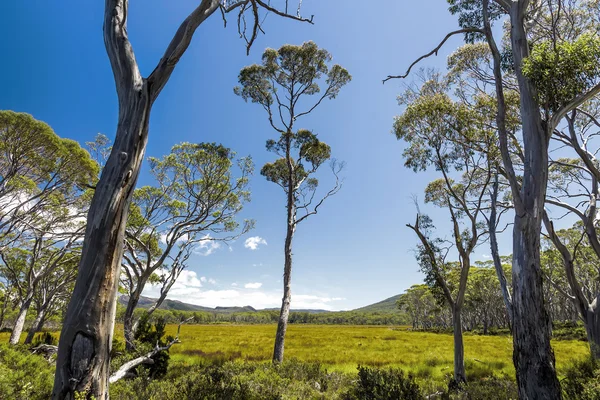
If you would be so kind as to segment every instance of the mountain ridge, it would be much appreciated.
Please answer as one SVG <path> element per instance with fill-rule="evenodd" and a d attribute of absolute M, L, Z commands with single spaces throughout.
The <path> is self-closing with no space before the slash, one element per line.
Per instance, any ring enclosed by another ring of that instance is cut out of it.
<path fill-rule="evenodd" d="M 274 308 L 256 309 L 250 305 L 242 306 L 236 306 L 230 307 L 218 306 L 213 308 L 187 303 L 177 300 L 165 299 L 163 303 L 159 308 L 164 310 L 183 311 L 197 311 L 227 314 L 239 312 L 279 311 L 279 308 Z M 402 296 L 399 294 L 378 302 L 355 309 L 346 311 L 347 312 L 374 312 L 387 313 L 397 311 L 396 301 Z M 157 299 L 141 296 L 138 304 L 138 308 L 149 308 Z M 326 313 L 341 311 L 332 311 L 320 309 L 292 309 L 291 312 Z M 127 305 L 128 295 L 121 295 L 118 302 L 123 305 Z"/>

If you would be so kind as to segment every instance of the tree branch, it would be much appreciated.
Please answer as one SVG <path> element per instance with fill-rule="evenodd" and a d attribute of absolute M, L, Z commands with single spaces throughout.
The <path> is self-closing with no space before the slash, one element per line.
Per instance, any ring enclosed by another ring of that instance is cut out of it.
<path fill-rule="evenodd" d="M 413 67 L 418 64 L 422 60 L 434 55 L 436 56 L 448 39 L 455 35 L 469 33 L 484 33 L 481 29 L 475 28 L 465 28 L 459 30 L 448 33 L 440 43 L 430 52 L 420 57 L 411 64 L 407 70 L 404 75 L 389 75 L 383 80 L 383 84 L 384 83 L 392 79 L 403 79 L 407 77 L 410 73 Z"/>

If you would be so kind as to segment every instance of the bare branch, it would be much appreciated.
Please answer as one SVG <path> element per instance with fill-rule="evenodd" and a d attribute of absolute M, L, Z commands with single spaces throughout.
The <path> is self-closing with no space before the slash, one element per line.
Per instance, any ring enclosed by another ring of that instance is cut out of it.
<path fill-rule="evenodd" d="M 392 79 L 403 79 L 407 77 L 410 73 L 413 67 L 423 60 L 431 56 L 436 56 L 447 40 L 453 36 L 460 34 L 471 33 L 484 33 L 481 29 L 475 28 L 465 28 L 459 30 L 448 33 L 440 43 L 430 52 L 420 57 L 411 64 L 407 70 L 404 75 L 388 75 L 388 77 L 383 80 L 383 84 L 384 83 Z"/>

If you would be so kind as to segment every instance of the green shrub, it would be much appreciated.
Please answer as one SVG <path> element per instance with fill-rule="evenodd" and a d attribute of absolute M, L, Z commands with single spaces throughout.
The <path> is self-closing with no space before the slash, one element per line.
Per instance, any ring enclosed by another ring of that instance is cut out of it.
<path fill-rule="evenodd" d="M 346 395 L 345 400 L 387 400 L 391 399 L 406 400 L 419 400 L 424 398 L 418 385 L 410 374 L 406 376 L 402 370 L 392 368 L 384 369 L 371 368 L 358 366 L 358 380 L 353 388 Z"/>
<path fill-rule="evenodd" d="M 0 344 L 0 399 L 5 400 L 29 400 L 46 399 L 50 398 L 54 377 L 54 367 L 46 361 L 43 357 L 32 354 L 24 347 L 15 347 L 4 344 Z"/>
<path fill-rule="evenodd" d="M 571 367 L 566 370 L 565 377 L 561 382 L 564 398 L 568 400 L 595 400 L 600 399 L 600 365 L 597 361 L 590 357 L 589 359 L 574 363 Z"/>
<path fill-rule="evenodd" d="M 552 338 L 556 340 L 572 340 L 587 341 L 587 334 L 583 324 L 579 323 L 571 322 L 553 322 Z"/>
<path fill-rule="evenodd" d="M 58 345 L 58 339 L 53 335 L 49 332 L 44 332 L 37 335 L 36 335 L 32 341 L 32 347 L 36 347 L 42 344 L 51 345 L 55 346 Z"/>
<path fill-rule="evenodd" d="M 139 343 L 147 345 L 152 348 L 157 345 L 160 346 L 164 346 L 174 339 L 170 336 L 164 338 L 165 334 L 166 322 L 163 318 L 159 318 L 153 325 L 149 322 L 149 315 L 146 313 L 141 317 L 137 328 L 134 337 Z M 152 357 L 153 364 L 140 366 L 137 370 L 144 369 L 148 369 L 150 378 L 159 378 L 165 375 L 167 372 L 170 357 L 168 351 L 161 351 Z"/>
<path fill-rule="evenodd" d="M 289 360 L 279 365 L 252 362 L 234 361 L 173 366 L 162 380 L 150 380 L 146 374 L 129 381 L 123 380 L 111 386 L 111 398 L 119 400 L 143 399 L 178 400 L 192 399 L 196 400 L 268 400 L 291 399 L 339 399 L 341 391 L 351 383 L 349 377 L 339 373 L 329 373 L 317 363 L 307 363 L 294 360 Z"/>

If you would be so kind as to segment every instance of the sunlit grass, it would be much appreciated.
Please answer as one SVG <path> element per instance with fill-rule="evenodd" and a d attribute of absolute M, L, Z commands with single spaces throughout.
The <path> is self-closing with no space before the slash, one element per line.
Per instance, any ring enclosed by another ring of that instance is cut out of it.
<path fill-rule="evenodd" d="M 452 373 L 453 363 L 453 341 L 451 335 L 409 331 L 405 328 L 396 328 L 376 326 L 290 325 L 286 337 L 285 357 L 308 361 L 318 361 L 330 370 L 355 373 L 358 365 L 398 367 L 425 381 L 445 382 Z M 267 361 L 271 359 L 276 325 L 182 325 L 180 337 L 181 343 L 171 347 L 171 361 L 186 364 L 193 364 L 200 358 L 230 360 Z M 467 376 L 473 379 L 494 374 L 514 376 L 514 369 L 512 361 L 512 338 L 508 336 L 486 336 L 464 335 Z M 559 375 L 574 361 L 585 358 L 589 354 L 588 343 L 577 341 L 552 341 Z M 178 326 L 171 325 L 167 327 L 167 334 L 175 335 Z M 122 326 L 116 326 L 116 336 L 122 341 Z M 0 340 L 8 341 L 9 334 L 0 334 Z"/>

